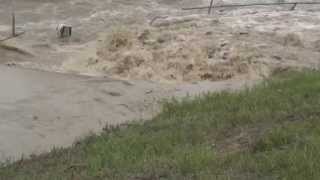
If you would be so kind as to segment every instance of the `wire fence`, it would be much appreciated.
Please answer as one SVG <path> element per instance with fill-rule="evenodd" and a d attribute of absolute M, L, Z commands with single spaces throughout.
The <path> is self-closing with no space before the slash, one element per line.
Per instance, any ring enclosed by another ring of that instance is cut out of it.
<path fill-rule="evenodd" d="M 260 3 L 242 4 L 232 4 L 218 5 L 214 5 L 214 0 L 211 0 L 210 3 L 210 5 L 208 6 L 192 7 L 182 8 L 182 10 L 195 10 L 208 9 L 208 14 L 211 14 L 212 10 L 213 9 L 220 8 L 224 8 L 241 7 L 258 6 L 270 6 L 287 5 L 291 5 L 293 6 L 289 9 L 292 10 L 294 10 L 295 9 L 297 5 L 310 5 L 319 4 L 320 6 L 320 2 L 283 2 L 265 3 Z"/>

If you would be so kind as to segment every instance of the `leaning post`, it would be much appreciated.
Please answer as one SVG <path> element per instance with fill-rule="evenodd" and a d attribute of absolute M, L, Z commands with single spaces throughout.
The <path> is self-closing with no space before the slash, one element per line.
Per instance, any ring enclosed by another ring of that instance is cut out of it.
<path fill-rule="evenodd" d="M 16 0 L 11 0 L 11 11 L 12 25 L 11 29 L 12 31 L 12 37 L 15 37 L 17 35 L 16 32 L 16 23 L 15 8 L 15 3 L 14 1 Z"/>
<path fill-rule="evenodd" d="M 12 36 L 15 37 L 16 35 L 16 23 L 15 14 L 13 10 L 12 15 Z"/>
<path fill-rule="evenodd" d="M 208 11 L 209 16 L 211 13 L 211 12 L 213 5 L 213 1 L 215 0 L 211 0 L 210 5 Z"/>

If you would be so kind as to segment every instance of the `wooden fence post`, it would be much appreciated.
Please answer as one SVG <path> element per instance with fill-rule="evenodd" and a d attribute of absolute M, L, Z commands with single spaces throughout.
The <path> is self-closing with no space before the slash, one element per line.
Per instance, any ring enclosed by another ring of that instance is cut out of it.
<path fill-rule="evenodd" d="M 209 16 L 211 13 L 211 12 L 213 5 L 213 1 L 215 0 L 211 0 L 210 5 L 208 11 Z"/>
<path fill-rule="evenodd" d="M 15 13 L 13 11 L 12 13 L 12 36 L 15 37 L 16 35 L 16 22 L 14 21 L 16 21 L 15 17 Z"/>

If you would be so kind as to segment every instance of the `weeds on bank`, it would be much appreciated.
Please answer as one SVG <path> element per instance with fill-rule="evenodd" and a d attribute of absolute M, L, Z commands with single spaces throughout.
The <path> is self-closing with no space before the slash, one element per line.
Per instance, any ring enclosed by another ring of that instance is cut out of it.
<path fill-rule="evenodd" d="M 108 129 L 101 136 L 92 136 L 75 144 L 72 148 L 55 150 L 50 153 L 27 160 L 22 160 L 0 169 L 0 179 L 105 179 L 238 179 L 318 179 L 320 173 L 320 72 L 304 72 L 302 73 L 286 73 L 263 83 L 252 89 L 234 93 L 225 92 L 210 94 L 199 97 L 166 103 L 163 112 L 152 120 L 141 124 L 131 124 L 124 127 Z"/>

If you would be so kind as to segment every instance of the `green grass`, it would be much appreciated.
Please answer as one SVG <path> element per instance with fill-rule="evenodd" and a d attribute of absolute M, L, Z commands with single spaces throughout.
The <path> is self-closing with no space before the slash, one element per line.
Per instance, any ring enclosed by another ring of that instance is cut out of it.
<path fill-rule="evenodd" d="M 164 111 L 152 120 L 142 124 L 133 124 L 106 130 L 101 136 L 92 136 L 75 144 L 72 148 L 54 150 L 50 153 L 35 157 L 30 160 L 22 160 L 0 169 L 0 180 L 29 180 L 33 179 L 46 180 L 52 180 L 73 179 L 77 180 L 96 179 L 139 179 L 143 180 L 164 179 L 173 179 L 226 180 L 233 179 L 237 180 L 246 179 L 280 179 L 284 180 L 319 179 L 320 175 L 320 72 L 304 72 L 302 73 L 286 73 L 261 84 L 253 89 L 234 93 L 225 92 L 205 95 L 191 100 L 173 101 L 164 105 Z"/>

